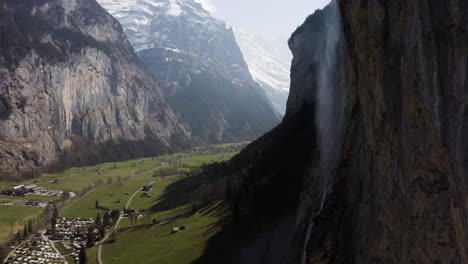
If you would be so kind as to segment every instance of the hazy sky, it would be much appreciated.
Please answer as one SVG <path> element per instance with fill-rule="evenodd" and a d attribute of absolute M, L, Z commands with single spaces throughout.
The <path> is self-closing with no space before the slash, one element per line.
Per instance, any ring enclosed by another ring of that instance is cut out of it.
<path fill-rule="evenodd" d="M 288 38 L 297 27 L 304 22 L 307 16 L 319 8 L 322 8 L 331 1 L 329 0 L 196 0 L 203 4 L 205 8 L 209 10 L 214 17 L 224 20 L 229 25 L 238 26 L 245 30 L 256 34 L 268 40 L 273 40 L 279 37 Z"/>

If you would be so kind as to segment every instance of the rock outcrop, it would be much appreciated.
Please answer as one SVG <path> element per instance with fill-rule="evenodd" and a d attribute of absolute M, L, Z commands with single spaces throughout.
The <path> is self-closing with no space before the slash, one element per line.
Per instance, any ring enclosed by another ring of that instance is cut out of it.
<path fill-rule="evenodd" d="M 93 0 L 18 1 L 14 0 L 0 2 L 0 170 L 3 174 L 12 175 L 22 171 L 45 166 L 56 160 L 65 149 L 73 147 L 74 137 L 93 145 L 105 144 L 109 146 L 124 143 L 130 145 L 134 142 L 151 142 L 147 147 L 154 148 L 156 152 L 173 147 L 173 142 L 190 139 L 190 134 L 185 127 L 181 125 L 165 100 L 156 82 L 138 60 L 119 23 Z"/>

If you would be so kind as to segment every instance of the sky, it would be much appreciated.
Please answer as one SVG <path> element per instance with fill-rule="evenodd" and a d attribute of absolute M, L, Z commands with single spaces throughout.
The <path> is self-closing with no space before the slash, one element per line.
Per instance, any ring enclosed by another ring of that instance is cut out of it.
<path fill-rule="evenodd" d="M 305 21 L 306 17 L 314 12 L 317 8 L 322 8 L 331 1 L 329 0 L 195 0 L 201 3 L 214 17 L 226 21 L 229 26 L 234 26 L 239 27 L 244 30 L 257 35 L 269 41 L 275 41 L 279 37 L 283 39 L 288 39 L 292 32 Z"/>

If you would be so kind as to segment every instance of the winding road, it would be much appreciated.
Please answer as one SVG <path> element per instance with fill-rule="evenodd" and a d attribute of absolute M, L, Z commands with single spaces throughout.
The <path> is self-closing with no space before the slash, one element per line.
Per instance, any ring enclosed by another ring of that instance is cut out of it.
<path fill-rule="evenodd" d="M 117 229 L 119 224 L 123 217 L 124 212 L 121 212 L 119 217 L 116 223 L 106 234 L 103 239 L 102 238 L 98 245 L 97 259 L 99 264 L 103 264 L 102 257 L 102 244 L 104 244 L 112 233 Z M 140 188 L 134 192 L 127 202 L 125 208 L 129 208 L 130 205 L 133 199 L 141 190 L 141 188 Z M 147 184 L 148 185 L 154 184 L 154 182 L 156 181 L 153 181 Z"/>

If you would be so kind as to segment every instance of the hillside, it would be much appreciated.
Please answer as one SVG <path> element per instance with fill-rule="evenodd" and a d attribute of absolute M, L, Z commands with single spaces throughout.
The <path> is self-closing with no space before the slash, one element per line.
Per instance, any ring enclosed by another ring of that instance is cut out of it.
<path fill-rule="evenodd" d="M 0 170 L 2 175 L 12 177 L 19 172 L 30 173 L 37 168 L 50 165 L 61 157 L 83 164 L 109 159 L 129 158 L 135 156 L 162 153 L 173 147 L 182 146 L 191 139 L 189 130 L 180 123 L 166 102 L 157 83 L 139 61 L 118 22 L 93 0 L 20 1 L 2 1 L 0 6 Z M 69 155 L 64 157 L 65 151 L 80 148 Z M 57 165 L 65 165 L 65 161 Z"/>
<path fill-rule="evenodd" d="M 130 41 L 141 59 L 154 75 L 161 85 L 165 96 L 177 115 L 188 124 L 195 138 L 202 142 L 227 142 L 256 138 L 275 126 L 279 121 L 279 117 L 258 83 L 253 80 L 241 51 L 238 46 L 232 29 L 227 29 L 225 23 L 214 18 L 198 3 L 192 0 L 157 0 L 153 1 L 145 0 L 118 2 L 111 0 L 101 0 L 100 3 L 121 22 Z"/>

